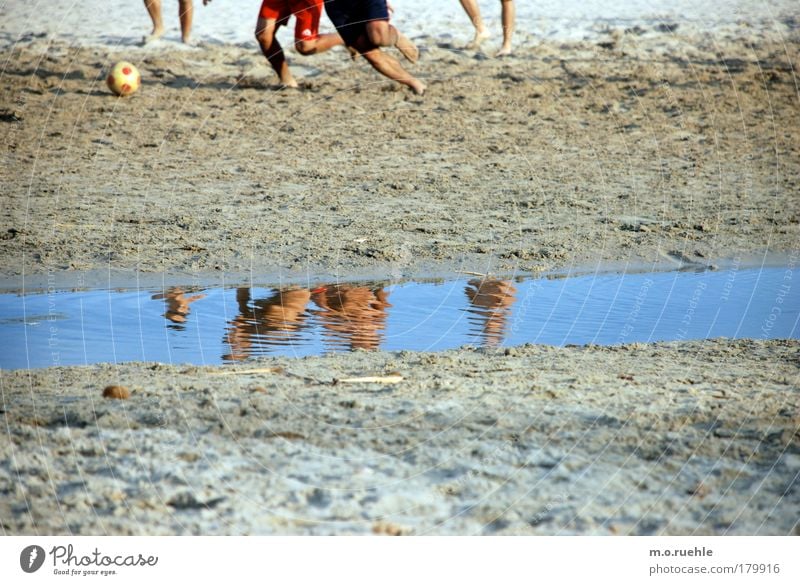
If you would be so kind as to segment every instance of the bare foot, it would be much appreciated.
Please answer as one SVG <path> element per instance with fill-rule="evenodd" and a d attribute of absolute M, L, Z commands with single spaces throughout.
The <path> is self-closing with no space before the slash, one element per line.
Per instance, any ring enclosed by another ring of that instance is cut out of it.
<path fill-rule="evenodd" d="M 296 80 L 292 76 L 285 79 L 281 79 L 282 88 L 294 89 L 298 89 L 299 85 Z"/>
<path fill-rule="evenodd" d="M 417 63 L 419 56 L 419 51 L 412 41 L 411 41 L 401 33 L 398 30 L 397 35 L 397 39 L 395 46 L 407 60 L 413 63 Z"/>
<path fill-rule="evenodd" d="M 512 49 L 510 45 L 505 45 L 496 53 L 496 57 L 501 57 L 508 56 L 512 55 Z"/>
<path fill-rule="evenodd" d="M 416 95 L 424 95 L 427 88 L 425 84 L 424 84 L 416 78 L 412 78 L 409 82 L 409 85 Z"/>
<path fill-rule="evenodd" d="M 157 40 L 163 36 L 166 30 L 162 29 L 154 29 L 151 34 L 144 37 L 143 38 L 141 43 L 143 46 L 156 40 Z"/>
<path fill-rule="evenodd" d="M 480 29 L 482 30 L 477 30 L 473 39 L 467 46 L 468 49 L 478 49 L 484 40 L 488 39 L 491 36 L 487 29 Z"/>

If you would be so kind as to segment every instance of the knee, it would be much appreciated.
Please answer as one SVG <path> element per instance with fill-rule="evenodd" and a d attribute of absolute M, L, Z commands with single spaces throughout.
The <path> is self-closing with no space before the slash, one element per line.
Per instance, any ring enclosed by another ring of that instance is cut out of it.
<path fill-rule="evenodd" d="M 296 42 L 296 49 L 299 54 L 304 55 L 310 55 L 314 53 L 316 48 L 316 43 L 313 41 L 309 41 L 304 40 Z"/>
<path fill-rule="evenodd" d="M 370 22 L 367 26 L 367 37 L 370 43 L 375 46 L 389 46 L 392 44 L 390 30 L 387 22 L 379 21 L 377 22 Z"/>
<path fill-rule="evenodd" d="M 259 45 L 268 47 L 272 45 L 273 36 L 272 32 L 265 28 L 258 28 L 255 32 L 255 37 Z"/>
<path fill-rule="evenodd" d="M 181 10 L 185 10 L 192 7 L 192 0 L 179 0 L 179 6 Z"/>
<path fill-rule="evenodd" d="M 379 31 L 373 30 L 369 30 L 367 36 L 369 41 L 372 45 L 379 46 L 384 46 L 385 42 L 384 35 Z"/>

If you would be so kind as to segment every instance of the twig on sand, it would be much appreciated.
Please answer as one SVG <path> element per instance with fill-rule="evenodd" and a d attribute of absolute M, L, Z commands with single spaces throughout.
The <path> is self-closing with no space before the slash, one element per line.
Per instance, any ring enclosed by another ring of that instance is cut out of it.
<path fill-rule="evenodd" d="M 457 270 L 456 273 L 464 274 L 472 276 L 480 277 L 485 278 L 489 275 L 487 274 L 464 270 Z"/>
<path fill-rule="evenodd" d="M 334 383 L 377 383 L 392 384 L 401 382 L 405 379 L 402 375 L 396 374 L 397 375 L 377 376 L 366 376 L 350 378 L 337 379 Z"/>
<path fill-rule="evenodd" d="M 216 376 L 239 375 L 251 374 L 266 373 L 279 373 L 283 372 L 283 368 L 279 367 L 271 367 L 269 368 L 261 368 L 242 370 L 229 370 L 217 372 L 209 372 L 209 375 Z"/>

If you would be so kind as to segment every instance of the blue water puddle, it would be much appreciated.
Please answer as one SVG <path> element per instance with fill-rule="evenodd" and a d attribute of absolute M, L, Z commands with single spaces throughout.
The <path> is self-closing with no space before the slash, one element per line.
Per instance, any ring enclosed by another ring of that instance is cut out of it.
<path fill-rule="evenodd" d="M 228 363 L 266 355 L 301 356 L 356 349 L 413 350 L 435 351 L 464 346 L 511 346 L 527 343 L 558 345 L 609 344 L 725 337 L 766 339 L 798 337 L 800 306 L 800 280 L 795 284 L 790 268 L 590 275 L 569 278 L 465 279 L 442 282 L 370 283 L 319 285 L 312 289 L 259 287 L 220 288 L 174 287 L 163 290 L 98 290 L 0 295 L 0 366 L 6 369 L 136 361 L 206 364 Z"/>

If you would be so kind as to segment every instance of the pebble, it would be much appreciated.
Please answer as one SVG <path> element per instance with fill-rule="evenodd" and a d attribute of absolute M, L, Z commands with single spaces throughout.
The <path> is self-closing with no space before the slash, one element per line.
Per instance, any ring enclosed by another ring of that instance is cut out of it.
<path fill-rule="evenodd" d="M 129 399 L 131 395 L 130 391 L 127 387 L 115 385 L 108 385 L 103 391 L 103 397 L 110 399 Z"/>

